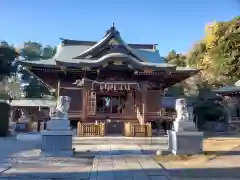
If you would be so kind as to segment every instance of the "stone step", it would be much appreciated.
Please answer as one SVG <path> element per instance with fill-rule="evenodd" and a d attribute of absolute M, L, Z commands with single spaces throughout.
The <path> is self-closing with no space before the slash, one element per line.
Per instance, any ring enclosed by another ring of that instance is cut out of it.
<path fill-rule="evenodd" d="M 108 144 L 130 144 L 147 145 L 164 145 L 168 143 L 168 138 L 167 136 L 157 137 L 111 137 L 105 136 L 107 137 L 74 137 L 73 140 L 73 144 L 87 144 L 91 145 Z"/>

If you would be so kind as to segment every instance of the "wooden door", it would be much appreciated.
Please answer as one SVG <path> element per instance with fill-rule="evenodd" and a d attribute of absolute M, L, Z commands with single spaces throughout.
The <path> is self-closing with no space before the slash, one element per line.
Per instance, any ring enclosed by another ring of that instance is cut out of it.
<path fill-rule="evenodd" d="M 96 115 L 96 92 L 94 91 L 89 91 L 88 96 L 88 115 Z"/>

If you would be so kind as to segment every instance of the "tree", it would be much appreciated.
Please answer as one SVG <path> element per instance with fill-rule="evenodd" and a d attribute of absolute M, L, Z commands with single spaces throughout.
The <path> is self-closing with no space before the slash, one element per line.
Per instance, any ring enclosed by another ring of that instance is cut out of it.
<path fill-rule="evenodd" d="M 13 63 L 14 63 L 15 58 L 19 55 L 18 54 L 13 46 L 9 46 L 7 42 L 6 41 L 2 41 L 0 45 L 0 74 L 2 77 L 9 76 L 10 74 L 15 72 L 15 68 Z"/>
<path fill-rule="evenodd" d="M 45 46 L 42 50 L 42 56 L 44 59 L 48 59 L 52 58 L 55 54 L 57 49 L 56 47 L 53 47 L 49 45 Z"/>
<path fill-rule="evenodd" d="M 46 87 L 41 84 L 38 80 L 32 77 L 30 81 L 28 86 L 26 86 L 25 92 L 26 94 L 26 98 L 42 98 L 44 94 L 50 94 L 50 93 Z"/>
<path fill-rule="evenodd" d="M 57 48 L 55 47 L 49 46 L 51 45 L 43 46 L 41 43 L 29 41 L 24 43 L 24 47 L 21 50 L 21 55 L 28 60 L 32 60 L 47 59 L 51 58 L 55 55 Z"/>
<path fill-rule="evenodd" d="M 40 59 L 41 58 L 42 48 L 42 44 L 41 44 L 37 42 L 27 41 L 29 42 L 25 42 L 24 44 L 24 48 L 22 49 L 21 50 L 21 54 L 25 59 L 30 60 Z"/>
<path fill-rule="evenodd" d="M 43 46 L 41 43 L 30 41 L 24 43 L 24 47 L 21 50 L 21 55 L 27 60 L 31 61 L 33 60 L 48 59 L 52 58 L 55 55 L 56 51 L 56 47 L 53 47 L 49 45 L 43 47 Z M 20 72 L 22 75 L 22 80 L 29 83 L 25 90 L 26 96 L 28 98 L 40 98 L 45 94 L 49 95 L 50 94 L 51 94 L 44 84 L 40 83 L 36 78 L 33 78 L 31 74 L 26 70 L 22 69 Z"/>
<path fill-rule="evenodd" d="M 200 42 L 193 46 L 192 50 L 188 53 L 187 60 L 189 65 L 202 69 L 201 74 L 202 79 L 205 83 L 206 80 L 210 85 L 215 86 L 226 84 L 232 84 L 236 81 L 240 79 L 240 20 L 240 16 L 228 22 L 215 22 L 211 24 L 206 26 L 205 36 Z"/>
<path fill-rule="evenodd" d="M 185 55 L 176 53 L 176 52 L 175 50 L 171 50 L 168 55 L 165 59 L 166 62 L 172 64 L 174 64 L 178 66 L 182 66 L 182 67 L 186 66 L 186 57 Z"/>
<path fill-rule="evenodd" d="M 14 62 L 18 54 L 13 46 L 11 46 L 5 41 L 1 41 L 0 46 L 0 98 L 3 99 L 9 99 L 9 94 L 8 89 L 9 89 L 7 85 L 8 83 L 8 78 L 14 74 L 15 74 L 16 70 L 16 65 L 15 67 Z"/>

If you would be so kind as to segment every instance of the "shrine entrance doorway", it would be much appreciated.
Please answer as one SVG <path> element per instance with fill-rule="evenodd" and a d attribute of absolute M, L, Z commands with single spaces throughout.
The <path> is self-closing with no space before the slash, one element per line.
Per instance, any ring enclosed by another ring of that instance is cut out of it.
<path fill-rule="evenodd" d="M 108 114 L 121 114 L 123 109 L 125 108 L 125 104 L 127 97 L 126 93 L 122 92 L 114 92 L 108 93 L 100 92 L 102 93 L 97 93 L 96 97 L 97 105 L 97 113 Z"/>

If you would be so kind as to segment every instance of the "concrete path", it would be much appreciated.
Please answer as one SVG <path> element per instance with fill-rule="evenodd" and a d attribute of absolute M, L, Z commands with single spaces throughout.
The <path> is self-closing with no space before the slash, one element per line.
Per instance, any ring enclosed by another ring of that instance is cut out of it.
<path fill-rule="evenodd" d="M 144 148 L 148 152 L 153 151 L 158 147 L 149 145 L 123 144 L 105 144 L 91 145 L 75 144 L 74 146 L 78 152 L 74 158 L 53 157 L 49 158 L 39 156 L 39 144 L 35 142 L 24 142 L 7 138 L 9 139 L 0 139 L 1 148 L 0 157 L 1 166 L 0 167 L 0 180 L 11 179 L 19 180 L 20 179 L 28 180 L 33 179 L 35 180 L 40 179 L 70 179 L 72 180 L 77 179 L 102 180 L 100 179 L 109 180 L 132 180 L 136 179 L 141 180 L 168 180 L 170 179 L 167 174 L 159 164 L 154 161 L 151 157 L 143 153 Z"/>
<path fill-rule="evenodd" d="M 125 179 L 128 180 L 132 179 L 145 180 L 156 180 L 154 179 L 163 180 L 168 180 L 169 178 L 167 174 L 160 165 L 153 160 L 149 155 L 145 155 L 141 152 L 141 148 L 137 145 L 131 145 L 131 149 L 135 146 L 135 151 L 127 154 L 126 150 L 127 146 L 121 145 L 123 146 L 113 145 L 99 145 L 98 148 L 99 152 L 103 152 L 97 156 L 94 160 L 93 167 L 91 174 L 91 179 L 98 180 L 102 179 L 119 180 Z"/>

